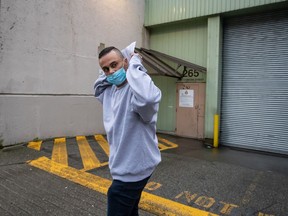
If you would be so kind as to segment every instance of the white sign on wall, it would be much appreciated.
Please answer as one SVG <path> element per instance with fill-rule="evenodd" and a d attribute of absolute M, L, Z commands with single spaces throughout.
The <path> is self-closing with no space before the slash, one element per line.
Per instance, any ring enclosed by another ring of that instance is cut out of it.
<path fill-rule="evenodd" d="M 181 89 L 179 92 L 179 107 L 194 107 L 194 90 Z"/>

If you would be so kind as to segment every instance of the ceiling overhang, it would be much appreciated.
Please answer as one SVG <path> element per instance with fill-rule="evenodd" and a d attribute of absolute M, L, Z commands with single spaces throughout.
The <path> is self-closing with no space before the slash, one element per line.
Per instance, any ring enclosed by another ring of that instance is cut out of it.
<path fill-rule="evenodd" d="M 206 73 L 207 69 L 206 68 L 189 62 L 169 55 L 153 50 L 142 48 L 135 48 L 136 52 L 137 52 L 142 56 L 143 62 L 153 69 L 160 75 L 174 77 L 179 79 L 183 79 L 183 74 L 178 71 L 178 69 L 182 66 L 202 73 Z M 169 62 L 175 63 L 178 65 L 174 68 L 169 65 Z"/>

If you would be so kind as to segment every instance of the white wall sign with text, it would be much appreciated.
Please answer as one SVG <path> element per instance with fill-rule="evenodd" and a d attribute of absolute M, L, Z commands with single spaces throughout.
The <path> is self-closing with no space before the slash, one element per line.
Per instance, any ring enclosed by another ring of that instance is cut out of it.
<path fill-rule="evenodd" d="M 194 107 L 194 90 L 181 89 L 179 92 L 179 107 Z"/>

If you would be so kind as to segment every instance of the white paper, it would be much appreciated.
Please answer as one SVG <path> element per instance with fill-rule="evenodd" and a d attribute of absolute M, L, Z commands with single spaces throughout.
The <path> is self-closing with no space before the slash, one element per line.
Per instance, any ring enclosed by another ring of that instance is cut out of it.
<path fill-rule="evenodd" d="M 179 107 L 194 107 L 194 90 L 181 89 L 179 92 Z"/>

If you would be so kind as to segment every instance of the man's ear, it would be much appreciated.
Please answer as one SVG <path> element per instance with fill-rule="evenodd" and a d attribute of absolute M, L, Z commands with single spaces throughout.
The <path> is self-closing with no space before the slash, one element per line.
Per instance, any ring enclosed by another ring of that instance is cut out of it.
<path fill-rule="evenodd" d="M 126 57 L 124 60 L 124 69 L 127 70 L 129 65 L 128 59 Z"/>

